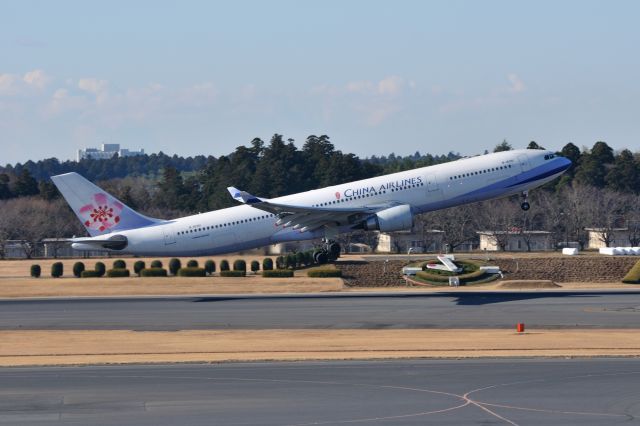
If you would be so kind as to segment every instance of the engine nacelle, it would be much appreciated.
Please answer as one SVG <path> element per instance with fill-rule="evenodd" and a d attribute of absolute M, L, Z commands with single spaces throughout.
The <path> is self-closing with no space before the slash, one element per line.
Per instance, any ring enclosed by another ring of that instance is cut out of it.
<path fill-rule="evenodd" d="M 378 230 L 384 232 L 390 232 L 403 230 L 412 228 L 413 222 L 413 216 L 410 205 L 404 204 L 386 209 L 376 213 L 375 215 L 368 217 L 365 221 L 363 226 L 365 230 Z"/>

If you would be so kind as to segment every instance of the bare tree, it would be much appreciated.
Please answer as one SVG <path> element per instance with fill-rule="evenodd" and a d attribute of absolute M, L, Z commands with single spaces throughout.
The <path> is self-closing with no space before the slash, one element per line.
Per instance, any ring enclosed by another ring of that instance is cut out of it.
<path fill-rule="evenodd" d="M 509 199 L 499 199 L 484 202 L 480 222 L 484 229 L 490 233 L 490 237 L 501 251 L 505 251 L 507 247 L 511 235 L 521 232 L 522 218 L 521 220 L 522 211 L 517 202 Z"/>
<path fill-rule="evenodd" d="M 464 205 L 429 213 L 423 215 L 424 226 L 443 231 L 442 243 L 447 246 L 453 252 L 455 249 L 463 244 L 471 242 L 475 240 L 476 236 L 475 232 L 476 224 L 475 220 L 478 216 L 479 204 L 472 204 L 470 205 Z"/>
<path fill-rule="evenodd" d="M 567 228 L 567 234 L 572 238 L 579 243 L 581 249 L 584 249 L 588 242 L 588 237 L 585 228 L 593 226 L 594 219 L 593 216 L 592 200 L 596 195 L 598 189 L 586 185 L 574 184 L 573 186 L 564 188 L 558 195 L 559 199 L 563 205 L 563 210 L 565 214 L 565 225 Z"/>

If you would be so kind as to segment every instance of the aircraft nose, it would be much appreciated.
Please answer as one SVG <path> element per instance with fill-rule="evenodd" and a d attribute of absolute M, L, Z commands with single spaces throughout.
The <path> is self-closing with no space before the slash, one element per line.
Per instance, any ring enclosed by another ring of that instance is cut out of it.
<path fill-rule="evenodd" d="M 560 157 L 561 164 L 560 162 L 560 164 L 563 171 L 567 169 L 572 165 L 572 161 L 567 158 L 563 157 Z"/>

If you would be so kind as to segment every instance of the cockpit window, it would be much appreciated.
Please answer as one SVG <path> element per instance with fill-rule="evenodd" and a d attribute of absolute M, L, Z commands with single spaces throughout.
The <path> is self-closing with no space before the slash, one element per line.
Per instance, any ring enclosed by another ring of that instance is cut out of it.
<path fill-rule="evenodd" d="M 549 160 L 555 158 L 555 154 L 547 154 L 549 155 L 545 155 L 544 158 L 545 160 Z"/>

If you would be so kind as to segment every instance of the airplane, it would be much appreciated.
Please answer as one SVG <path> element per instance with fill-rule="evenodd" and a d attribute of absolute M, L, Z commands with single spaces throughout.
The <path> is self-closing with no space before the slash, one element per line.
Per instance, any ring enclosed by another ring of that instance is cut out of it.
<path fill-rule="evenodd" d="M 153 256 L 191 256 L 225 254 L 285 242 L 322 239 L 323 244 L 313 255 L 318 264 L 334 260 L 340 255 L 340 247 L 334 239 L 340 234 L 357 230 L 389 232 L 411 229 L 414 215 L 474 202 L 518 194 L 522 194 L 521 209 L 529 210 L 528 191 L 554 179 L 570 167 L 571 161 L 550 151 L 524 149 L 506 151 L 465 158 L 450 162 L 332 186 L 270 199 L 259 197 L 233 187 L 228 188 L 229 194 L 242 205 L 169 220 L 150 218 L 135 211 L 75 172 L 50 177 L 91 236 L 69 239 L 73 249 Z"/>

